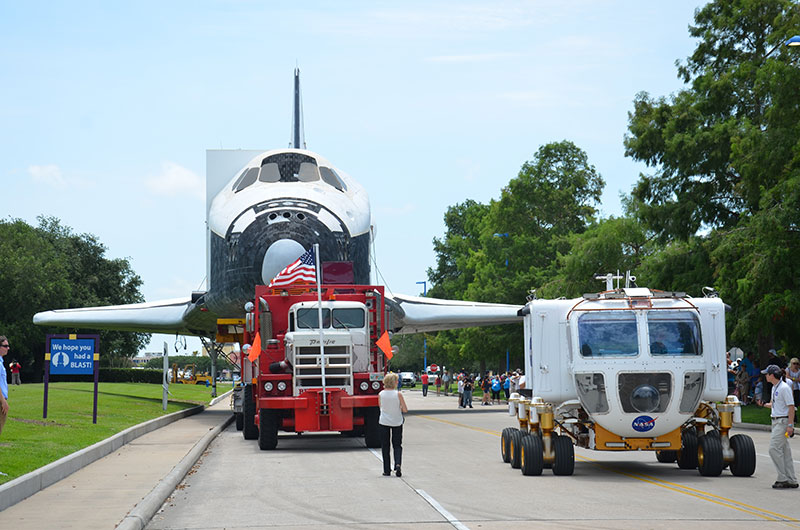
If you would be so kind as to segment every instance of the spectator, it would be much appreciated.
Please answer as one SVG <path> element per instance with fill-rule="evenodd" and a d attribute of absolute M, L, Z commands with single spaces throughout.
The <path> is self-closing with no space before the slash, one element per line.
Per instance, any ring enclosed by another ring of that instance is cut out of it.
<path fill-rule="evenodd" d="M 483 392 L 482 402 L 482 406 L 490 405 L 490 398 L 491 384 L 488 372 L 487 372 L 481 380 L 480 385 Z"/>
<path fill-rule="evenodd" d="M 403 414 L 408 411 L 403 395 L 397 390 L 398 384 L 398 374 L 390 372 L 384 378 L 384 388 L 379 394 L 379 401 L 380 411 L 379 424 L 383 463 L 383 476 L 390 476 L 391 472 L 390 443 L 394 451 L 395 472 L 397 477 L 401 477 L 403 423 L 404 419 Z"/>
<path fill-rule="evenodd" d="M 442 379 L 441 374 L 437 374 L 435 378 L 436 394 L 438 397 L 440 394 L 441 387 L 442 383 Z"/>
<path fill-rule="evenodd" d="M 442 380 L 444 388 L 444 395 L 447 396 L 449 395 L 450 386 L 450 382 L 451 380 L 449 370 L 446 370 L 442 376 Z"/>
<path fill-rule="evenodd" d="M 506 373 L 504 378 L 503 379 L 503 388 L 506 400 L 508 402 L 510 398 L 511 377 L 511 373 L 509 372 L 510 373 Z"/>
<path fill-rule="evenodd" d="M 786 369 L 786 377 L 787 383 L 789 383 L 792 389 L 793 399 L 796 411 L 800 408 L 800 360 L 796 357 L 791 359 L 789 365 Z"/>
<path fill-rule="evenodd" d="M 16 360 L 12 360 L 11 364 L 8 366 L 11 370 L 12 378 L 12 385 L 21 385 L 20 372 L 21 367 L 20 363 Z"/>
<path fill-rule="evenodd" d="M 427 396 L 429 381 L 429 377 L 427 373 L 423 372 L 421 377 L 423 398 Z"/>
<path fill-rule="evenodd" d="M 465 380 L 465 376 L 462 372 L 458 377 L 457 385 L 459 397 L 459 408 L 465 408 L 464 387 Z"/>
<path fill-rule="evenodd" d="M 784 379 L 784 370 L 776 365 L 770 365 L 762 372 L 766 378 L 775 388 L 771 401 L 763 405 L 771 409 L 771 421 L 772 425 L 769 449 L 769 454 L 778 473 L 777 479 L 772 488 L 798 488 L 798 483 L 794 468 L 789 438 L 794 435 L 794 424 L 795 408 L 791 389 Z"/>
<path fill-rule="evenodd" d="M 4 336 L 0 335 L 0 434 L 1 434 L 6 421 L 9 409 L 8 398 L 8 391 L 7 376 L 4 364 L 4 358 L 7 354 L 9 350 L 9 344 L 8 339 Z"/>
<path fill-rule="evenodd" d="M 464 383 L 464 408 L 473 408 L 472 402 L 473 392 L 474 385 L 473 380 L 470 376 L 466 376 Z"/>
<path fill-rule="evenodd" d="M 491 379 L 491 386 L 492 404 L 500 404 L 500 392 L 502 388 L 502 384 L 500 380 L 499 376 L 495 375 Z"/>

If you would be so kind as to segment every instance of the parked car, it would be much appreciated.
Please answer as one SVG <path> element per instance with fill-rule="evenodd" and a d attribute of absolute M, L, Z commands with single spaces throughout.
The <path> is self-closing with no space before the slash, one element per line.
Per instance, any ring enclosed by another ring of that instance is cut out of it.
<path fill-rule="evenodd" d="M 414 387 L 417 381 L 414 372 L 399 372 L 399 382 L 401 387 Z"/>

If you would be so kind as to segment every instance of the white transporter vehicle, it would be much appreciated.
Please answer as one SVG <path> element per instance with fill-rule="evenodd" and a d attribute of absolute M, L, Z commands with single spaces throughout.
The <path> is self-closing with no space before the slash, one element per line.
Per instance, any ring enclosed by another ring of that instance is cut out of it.
<path fill-rule="evenodd" d="M 519 428 L 505 428 L 501 444 L 502 459 L 527 475 L 541 475 L 543 467 L 551 467 L 555 475 L 572 475 L 574 468 L 574 446 L 606 451 L 655 450 L 658 462 L 677 462 L 682 469 L 698 469 L 704 476 L 718 476 L 727 465 L 735 476 L 751 476 L 755 469 L 755 449 L 751 437 L 740 434 L 728 437 L 733 421 L 740 421 L 740 404 L 736 396 L 728 396 L 725 336 L 725 304 L 712 292 L 697 300 L 682 293 L 636 288 L 613 289 L 609 278 L 608 290 L 574 299 L 530 300 L 520 312 L 524 318 L 526 376 L 529 390 L 512 396 L 509 411 L 518 418 Z"/>

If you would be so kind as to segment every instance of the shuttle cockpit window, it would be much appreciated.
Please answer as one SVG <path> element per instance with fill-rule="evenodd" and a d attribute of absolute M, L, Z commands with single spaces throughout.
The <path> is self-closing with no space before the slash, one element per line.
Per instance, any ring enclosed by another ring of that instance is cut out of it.
<path fill-rule="evenodd" d="M 312 182 L 320 180 L 320 176 L 316 161 L 313 157 L 299 153 L 279 153 L 267 157 L 262 160 L 261 169 L 262 176 L 259 179 L 265 182 Z"/>
<path fill-rule="evenodd" d="M 320 166 L 319 170 L 323 181 L 341 191 L 346 191 L 347 189 L 344 183 L 336 173 L 335 171 L 330 168 L 324 166 Z"/>
<path fill-rule="evenodd" d="M 637 356 L 639 353 L 636 318 L 634 313 L 629 311 L 599 311 L 582 314 L 578 319 L 578 331 L 581 357 L 602 357 Z"/>
<path fill-rule="evenodd" d="M 251 168 L 244 170 L 233 186 L 233 191 L 238 192 L 256 182 L 257 177 L 258 179 L 259 172 L 258 168 Z"/>
<path fill-rule="evenodd" d="M 676 356 L 701 355 L 702 351 L 700 325 L 696 315 L 692 312 L 684 311 L 650 311 L 647 316 L 650 350 L 651 355 L 672 355 Z"/>

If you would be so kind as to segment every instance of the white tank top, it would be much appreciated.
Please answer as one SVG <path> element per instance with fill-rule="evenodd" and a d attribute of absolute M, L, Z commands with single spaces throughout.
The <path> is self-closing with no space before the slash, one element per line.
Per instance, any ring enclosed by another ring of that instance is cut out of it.
<path fill-rule="evenodd" d="M 397 390 L 388 390 L 384 389 L 379 393 L 380 401 L 380 411 L 379 424 L 386 426 L 394 427 L 402 425 L 404 420 L 400 405 L 399 394 Z"/>

